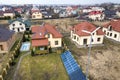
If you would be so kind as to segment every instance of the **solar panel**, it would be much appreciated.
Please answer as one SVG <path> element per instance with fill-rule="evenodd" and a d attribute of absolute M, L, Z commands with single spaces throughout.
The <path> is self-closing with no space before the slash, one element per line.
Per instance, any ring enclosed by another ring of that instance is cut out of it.
<path fill-rule="evenodd" d="M 61 58 L 65 67 L 66 70 L 69 76 L 70 80 L 86 80 L 86 78 L 79 66 L 76 61 L 72 55 L 70 51 L 65 51 L 65 52 L 61 54 Z"/>

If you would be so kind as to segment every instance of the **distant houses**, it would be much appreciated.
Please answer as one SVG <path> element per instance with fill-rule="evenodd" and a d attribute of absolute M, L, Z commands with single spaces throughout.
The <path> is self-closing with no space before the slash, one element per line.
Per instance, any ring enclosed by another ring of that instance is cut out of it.
<path fill-rule="evenodd" d="M 104 20 L 105 16 L 105 14 L 103 12 L 99 11 L 91 11 L 88 16 L 88 18 L 95 21 L 96 20 L 100 20 L 98 21 Z"/>
<path fill-rule="evenodd" d="M 120 42 L 120 20 L 111 20 L 111 21 L 103 26 L 103 29 L 102 29 L 105 34 L 106 37 L 113 40 Z"/>
<path fill-rule="evenodd" d="M 16 40 L 15 36 L 16 38 L 15 34 L 16 35 L 14 31 L 8 30 L 7 28 L 1 27 L 0 28 L 0 53 L 5 53 L 9 52 L 13 45 Z"/>
<path fill-rule="evenodd" d="M 10 23 L 9 28 L 9 29 L 14 31 L 17 32 L 25 32 L 25 31 L 30 29 L 31 24 L 28 20 L 16 19 L 14 20 L 9 20 L 9 25 Z"/>
<path fill-rule="evenodd" d="M 32 46 L 34 51 L 38 51 L 35 53 L 39 53 L 38 54 L 42 52 L 40 51 L 44 51 L 44 53 L 48 53 L 49 49 L 52 48 L 57 48 L 62 47 L 62 35 L 52 26 L 48 24 L 43 24 L 39 26 L 33 26 L 32 29 L 32 34 L 33 32 L 31 43 L 32 41 Z"/>
<path fill-rule="evenodd" d="M 71 30 L 71 37 L 70 35 L 71 40 L 77 44 L 77 45 L 82 46 L 89 45 L 90 43 L 90 37 L 91 35 L 82 31 L 82 30 L 86 30 L 91 32 L 97 28 L 91 23 L 87 22 L 82 22 L 78 24 L 73 26 Z M 93 34 L 92 38 L 92 42 L 93 46 L 95 44 L 103 44 L 104 32 L 100 29 L 94 33 Z"/>

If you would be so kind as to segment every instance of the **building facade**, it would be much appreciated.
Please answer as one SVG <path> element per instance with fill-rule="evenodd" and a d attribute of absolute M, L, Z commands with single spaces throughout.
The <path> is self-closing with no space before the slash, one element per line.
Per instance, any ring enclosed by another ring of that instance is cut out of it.
<path fill-rule="evenodd" d="M 77 44 L 77 45 L 81 46 L 85 46 L 90 44 L 91 36 L 91 35 L 82 31 L 82 30 L 86 30 L 90 32 L 94 31 L 96 28 L 94 25 L 88 22 L 81 22 L 81 23 L 74 26 L 73 27 L 71 30 L 71 40 Z M 92 40 L 92 44 L 96 44 L 94 45 L 99 44 L 103 44 L 104 33 L 103 33 L 101 29 L 99 29 L 99 30 L 94 33 L 93 32 Z"/>
<path fill-rule="evenodd" d="M 106 37 L 113 40 L 120 42 L 120 20 L 113 20 L 103 26 L 103 29 L 102 29 L 105 34 Z"/>

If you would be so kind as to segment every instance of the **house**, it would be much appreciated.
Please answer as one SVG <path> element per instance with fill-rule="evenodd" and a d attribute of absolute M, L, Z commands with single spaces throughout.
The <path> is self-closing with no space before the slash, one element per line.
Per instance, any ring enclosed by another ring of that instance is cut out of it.
<path fill-rule="evenodd" d="M 106 37 L 116 41 L 120 42 L 120 20 L 111 20 L 111 21 L 103 26 L 103 29 L 102 29 L 105 34 Z"/>
<path fill-rule="evenodd" d="M 12 47 L 15 42 L 15 40 L 16 34 L 14 33 L 15 32 L 7 29 L 8 28 L 0 27 L 0 53 L 8 53 Z"/>
<path fill-rule="evenodd" d="M 61 18 L 68 17 L 67 14 L 68 13 L 64 10 L 61 10 L 59 13 L 59 17 Z"/>
<path fill-rule="evenodd" d="M 8 17 L 12 18 L 16 15 L 15 14 L 13 10 L 5 10 L 3 14 L 5 16 L 3 17 Z"/>
<path fill-rule="evenodd" d="M 94 25 L 88 22 L 82 22 L 72 27 L 71 32 L 71 39 L 73 42 L 81 47 L 87 45 L 91 44 L 90 43 L 91 37 L 90 39 L 91 35 L 82 31 L 82 30 L 86 30 L 90 32 L 94 31 L 96 28 Z M 101 29 L 100 29 L 98 30 L 94 33 L 93 34 L 92 39 L 92 43 L 93 45 L 98 44 L 103 44 L 104 31 L 103 33 Z"/>
<path fill-rule="evenodd" d="M 44 19 L 47 19 L 52 18 L 52 13 L 48 12 L 44 13 L 43 14 Z"/>
<path fill-rule="evenodd" d="M 104 20 L 105 16 L 105 14 L 103 12 L 99 11 L 91 11 L 88 16 L 89 19 L 96 20 Z"/>
<path fill-rule="evenodd" d="M 120 17 L 120 9 L 116 11 L 116 15 L 119 17 Z"/>
<path fill-rule="evenodd" d="M 2 11 L 0 11 L 0 18 L 3 18 L 5 16 L 3 14 L 5 13 Z"/>
<path fill-rule="evenodd" d="M 9 29 L 14 31 L 17 32 L 25 32 L 26 30 L 30 30 L 31 23 L 27 20 L 17 19 L 13 20 L 10 20 L 9 22 L 10 26 L 9 24 Z"/>
<path fill-rule="evenodd" d="M 39 26 L 34 26 L 32 27 L 32 31 L 33 35 L 32 36 L 32 41 L 31 39 L 32 43 L 33 50 L 38 51 L 35 53 L 42 53 L 39 51 L 46 51 L 46 54 L 48 52 L 51 47 L 52 49 L 62 47 L 62 35 L 52 26 L 48 24 L 43 24 Z"/>
<path fill-rule="evenodd" d="M 32 16 L 31 14 L 33 20 L 34 19 L 42 19 L 42 15 L 43 16 L 41 12 L 39 11 L 32 11 Z"/>
<path fill-rule="evenodd" d="M 22 8 L 14 8 L 14 11 L 18 12 L 20 15 L 23 11 L 23 9 Z"/>

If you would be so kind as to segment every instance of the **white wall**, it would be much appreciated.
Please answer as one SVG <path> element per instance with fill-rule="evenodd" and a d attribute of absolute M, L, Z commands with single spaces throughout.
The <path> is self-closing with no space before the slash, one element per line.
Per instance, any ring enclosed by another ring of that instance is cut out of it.
<path fill-rule="evenodd" d="M 38 12 L 36 12 L 32 14 L 32 19 L 42 19 L 42 13 Z"/>
<path fill-rule="evenodd" d="M 16 15 L 13 13 L 4 13 L 4 16 L 10 16 L 12 18 Z"/>
<path fill-rule="evenodd" d="M 52 34 L 50 34 L 50 38 L 48 38 L 48 41 L 50 41 L 50 44 L 51 48 L 62 47 L 62 38 L 53 38 Z M 58 41 L 58 45 L 55 45 L 55 41 Z M 44 37 L 49 37 L 47 35 Z"/>
<path fill-rule="evenodd" d="M 17 32 L 18 32 L 18 28 L 19 30 L 19 32 L 24 32 L 26 30 L 25 26 L 26 25 L 22 23 L 18 21 L 15 21 L 9 25 L 9 29 L 12 30 L 13 30 L 14 27 L 14 31 Z M 12 25 L 15 24 L 15 26 Z M 19 24 L 21 23 L 22 25 Z"/>
<path fill-rule="evenodd" d="M 107 34 L 105 36 L 107 37 L 120 42 L 120 32 L 115 32 L 117 31 L 111 30 L 111 31 L 106 28 L 102 27 L 104 28 L 102 29 L 104 33 L 105 30 L 107 32 L 104 34 Z M 114 36 L 116 33 L 117 37 L 115 38 Z M 110 32 L 111 34 L 112 32 L 112 36 L 110 36 Z M 109 32 L 109 35 L 107 35 L 108 34 Z"/>
<path fill-rule="evenodd" d="M 97 20 L 98 17 L 98 20 L 102 20 L 106 17 L 105 16 L 104 14 L 98 14 L 96 15 L 89 15 L 88 17 L 93 20 Z M 100 16 L 102 15 L 102 17 Z"/>
<path fill-rule="evenodd" d="M 91 44 L 90 43 L 91 36 L 78 36 L 78 35 L 73 33 L 73 31 L 71 31 L 71 39 L 75 42 L 80 45 L 84 45 L 83 40 L 86 39 L 87 39 L 87 45 Z M 103 44 L 103 41 L 104 35 L 96 35 L 96 33 L 92 36 L 93 40 L 92 44 Z M 100 38 L 100 41 L 97 41 L 98 38 Z M 74 39 L 74 36 L 76 36 L 76 39 Z"/>

